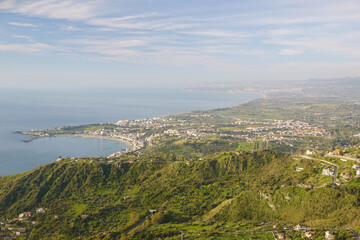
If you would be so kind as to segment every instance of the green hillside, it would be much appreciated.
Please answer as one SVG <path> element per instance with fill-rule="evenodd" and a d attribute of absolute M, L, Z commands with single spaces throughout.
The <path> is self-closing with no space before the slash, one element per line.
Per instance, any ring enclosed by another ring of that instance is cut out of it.
<path fill-rule="evenodd" d="M 227 239 L 235 237 L 242 239 L 272 239 L 271 224 L 296 224 L 300 223 L 321 229 L 332 228 L 339 230 L 359 226 L 360 200 L 360 189 L 356 181 L 340 187 L 330 187 L 331 178 L 322 179 L 315 163 L 295 160 L 289 156 L 275 151 L 265 150 L 251 153 L 241 153 L 228 152 L 209 155 L 202 160 L 180 159 L 171 154 L 160 153 L 151 153 L 144 155 L 126 155 L 111 161 L 96 158 L 72 160 L 68 159 L 41 167 L 26 173 L 0 178 L 0 207 L 2 222 L 19 227 L 26 227 L 29 239 L 155 239 L 181 239 L 181 234 L 188 239 Z M 33 215 L 20 221 L 16 219 L 19 213 L 31 211 Z M 317 181 L 326 182 L 320 186 L 304 187 L 309 181 L 313 183 Z M 293 169 L 300 164 L 306 167 L 304 171 L 298 172 Z M 35 213 L 36 208 L 44 208 L 46 213 Z M 156 210 L 153 214 L 148 210 Z"/>

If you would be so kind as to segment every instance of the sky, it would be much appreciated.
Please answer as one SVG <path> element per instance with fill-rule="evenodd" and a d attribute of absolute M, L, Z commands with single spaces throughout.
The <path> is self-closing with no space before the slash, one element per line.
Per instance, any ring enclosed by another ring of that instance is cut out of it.
<path fill-rule="evenodd" d="M 237 83 L 305 80 L 315 78 L 360 77 L 360 1 L 354 0 L 165 0 L 0 0 L 0 87 L 8 88 L 85 87 L 119 87 L 124 86 L 141 87 L 193 87 L 216 83 Z"/>

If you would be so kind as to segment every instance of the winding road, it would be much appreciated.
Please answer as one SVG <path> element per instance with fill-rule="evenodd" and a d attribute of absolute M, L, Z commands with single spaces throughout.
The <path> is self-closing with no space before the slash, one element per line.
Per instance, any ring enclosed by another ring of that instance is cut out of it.
<path fill-rule="evenodd" d="M 320 161 L 328 164 L 334 166 L 334 173 L 332 177 L 333 178 L 332 183 L 332 185 L 337 186 L 338 186 L 338 183 L 337 185 L 336 180 L 338 172 L 338 166 L 335 164 L 325 160 L 319 159 L 314 158 L 309 156 L 304 155 L 300 155 L 299 157 L 311 160 Z"/>

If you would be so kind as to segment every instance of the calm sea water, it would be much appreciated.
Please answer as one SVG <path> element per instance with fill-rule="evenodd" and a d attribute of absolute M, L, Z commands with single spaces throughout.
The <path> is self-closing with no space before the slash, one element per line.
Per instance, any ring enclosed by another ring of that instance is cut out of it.
<path fill-rule="evenodd" d="M 41 138 L 27 143 L 20 141 L 27 137 L 13 132 L 17 131 L 50 128 L 68 125 L 76 125 L 92 123 L 114 122 L 123 119 L 137 119 L 148 118 L 193 110 L 202 110 L 232 106 L 259 96 L 252 94 L 230 94 L 218 92 L 193 92 L 175 89 L 147 89 L 122 88 L 118 89 L 94 89 L 65 91 L 33 90 L 26 90 L 0 89 L 0 176 L 8 175 L 30 170 L 40 165 L 55 161 L 58 157 L 105 156 L 129 147 L 122 143 L 105 139 L 66 137 Z"/>

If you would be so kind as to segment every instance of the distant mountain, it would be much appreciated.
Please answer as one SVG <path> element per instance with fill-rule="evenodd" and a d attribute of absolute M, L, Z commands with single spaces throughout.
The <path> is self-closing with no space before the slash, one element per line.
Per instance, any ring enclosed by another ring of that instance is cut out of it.
<path fill-rule="evenodd" d="M 345 78 L 321 79 L 313 79 L 301 81 L 288 81 L 266 82 L 267 81 L 259 82 L 254 82 L 238 83 L 232 82 L 217 84 L 208 84 L 192 88 L 194 90 L 209 90 L 216 91 L 239 92 L 259 93 L 274 97 L 285 96 L 298 96 L 321 97 L 358 97 L 360 92 L 360 78 L 353 78 L 347 77 Z"/>

